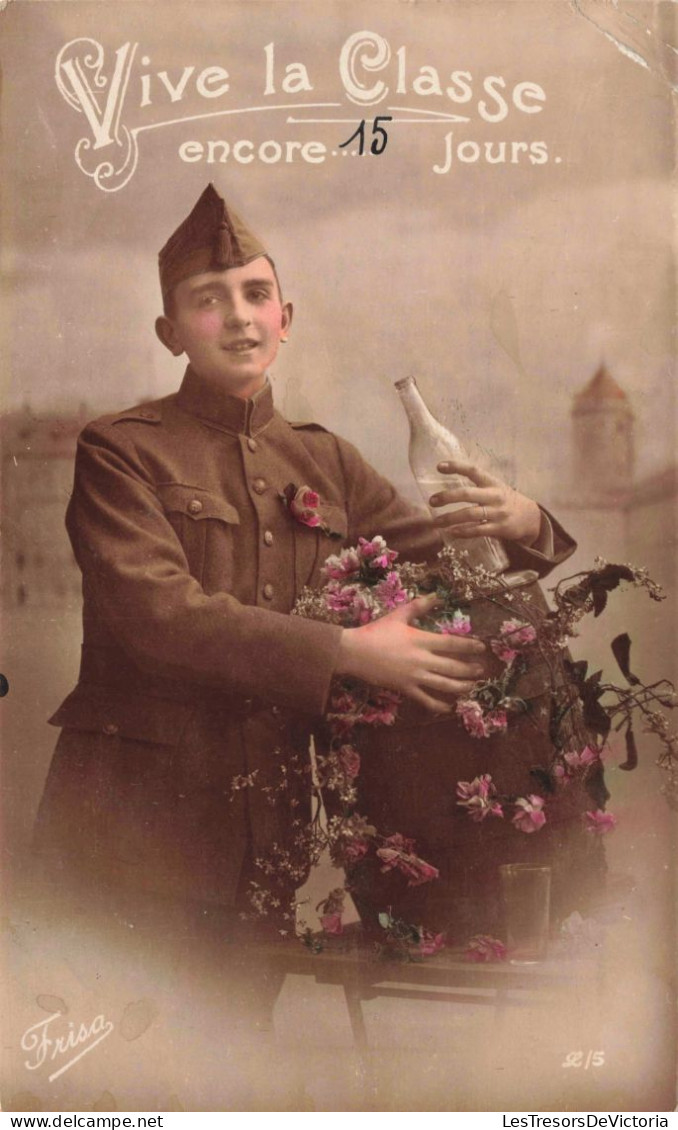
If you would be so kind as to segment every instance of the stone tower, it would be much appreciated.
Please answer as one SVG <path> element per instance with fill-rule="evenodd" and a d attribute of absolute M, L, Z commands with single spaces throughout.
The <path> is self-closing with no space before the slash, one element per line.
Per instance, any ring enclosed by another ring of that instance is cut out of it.
<path fill-rule="evenodd" d="M 625 393 L 602 364 L 585 388 L 575 396 L 572 411 L 572 489 L 575 498 L 585 505 L 613 506 L 623 504 L 632 485 L 634 460 L 633 431 L 634 414 Z"/>

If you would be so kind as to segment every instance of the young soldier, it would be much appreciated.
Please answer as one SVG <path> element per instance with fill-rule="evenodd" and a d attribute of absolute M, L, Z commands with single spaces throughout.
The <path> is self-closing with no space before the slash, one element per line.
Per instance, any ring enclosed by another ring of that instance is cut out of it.
<path fill-rule="evenodd" d="M 98 420 L 81 433 L 67 527 L 83 577 L 84 639 L 79 683 L 50 721 L 62 729 L 39 814 L 37 843 L 70 875 L 106 890 L 161 894 L 184 905 L 227 907 L 226 920 L 235 923 L 252 879 L 262 880 L 254 861 L 286 841 L 289 822 L 305 800 L 292 781 L 283 804 L 267 804 L 265 788 L 277 789 L 290 755 L 305 759 L 312 720 L 322 715 L 332 675 L 346 673 L 401 692 L 429 710 L 444 714 L 483 671 L 484 645 L 472 638 L 427 634 L 412 625 L 429 602 L 420 600 L 360 629 L 349 630 L 288 615 L 304 585 L 317 584 L 324 559 L 361 537 L 383 534 L 390 546 L 411 558 L 433 556 L 439 547 L 436 528 L 365 462 L 353 446 L 316 424 L 288 423 L 275 411 L 267 373 L 292 324 L 292 305 L 282 297 L 274 266 L 264 247 L 210 185 L 159 254 L 164 311 L 155 329 L 173 356 L 187 355 L 189 364 L 178 393 Z M 486 532 L 509 541 L 513 567 L 546 571 L 572 551 L 572 543 L 531 501 L 471 468 L 476 485 L 465 492 L 447 492 L 440 501 L 465 499 L 470 507 L 439 519 L 466 537 Z M 303 486 L 319 493 L 322 528 L 303 524 L 286 502 Z M 235 780 L 257 787 L 232 788 Z"/>

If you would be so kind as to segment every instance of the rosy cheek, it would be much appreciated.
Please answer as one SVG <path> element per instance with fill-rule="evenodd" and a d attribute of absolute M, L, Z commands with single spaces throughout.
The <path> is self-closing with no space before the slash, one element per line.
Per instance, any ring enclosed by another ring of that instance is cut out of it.
<path fill-rule="evenodd" d="M 201 336 L 210 337 L 214 336 L 220 332 L 223 324 L 223 320 L 217 310 L 208 309 L 210 310 L 201 311 L 195 316 L 194 323 L 194 330 Z"/>
<path fill-rule="evenodd" d="M 282 316 L 280 311 L 272 311 L 266 319 L 266 327 L 271 335 L 279 335 L 282 328 Z"/>

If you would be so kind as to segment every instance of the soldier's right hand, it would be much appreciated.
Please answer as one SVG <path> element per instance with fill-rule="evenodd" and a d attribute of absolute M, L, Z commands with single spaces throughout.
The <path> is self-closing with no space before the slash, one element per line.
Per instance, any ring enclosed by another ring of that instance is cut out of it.
<path fill-rule="evenodd" d="M 469 636 L 445 635 L 425 631 L 412 626 L 414 621 L 429 614 L 436 603 L 435 595 L 419 598 L 368 624 L 343 631 L 335 674 L 348 674 L 376 686 L 382 686 L 399 692 L 437 713 L 452 713 L 454 698 L 469 692 L 475 682 L 486 674 L 487 649 L 481 641 Z"/>

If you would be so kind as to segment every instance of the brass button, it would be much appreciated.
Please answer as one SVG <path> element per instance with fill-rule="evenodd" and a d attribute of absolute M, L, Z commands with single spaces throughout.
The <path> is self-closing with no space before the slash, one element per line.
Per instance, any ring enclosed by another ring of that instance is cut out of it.
<path fill-rule="evenodd" d="M 274 541 L 274 536 L 271 530 L 266 530 L 263 535 L 263 539 L 266 546 L 271 546 Z"/>
<path fill-rule="evenodd" d="M 119 731 L 119 726 L 112 722 L 108 722 L 103 725 L 103 733 L 110 736 L 116 735 Z"/>
<path fill-rule="evenodd" d="M 252 486 L 253 490 L 258 494 L 262 494 L 266 490 L 267 484 L 265 479 L 261 478 L 257 478 L 253 481 Z"/>
<path fill-rule="evenodd" d="M 203 503 L 198 499 L 192 499 L 188 505 L 188 509 L 189 513 L 196 515 L 202 512 L 203 508 Z"/>
<path fill-rule="evenodd" d="M 251 452 L 255 452 L 258 446 L 256 441 L 252 438 L 248 438 L 247 443 L 248 448 Z"/>
<path fill-rule="evenodd" d="M 272 600 L 274 593 L 274 587 L 271 583 L 266 583 L 263 588 L 263 596 L 268 600 Z"/>

